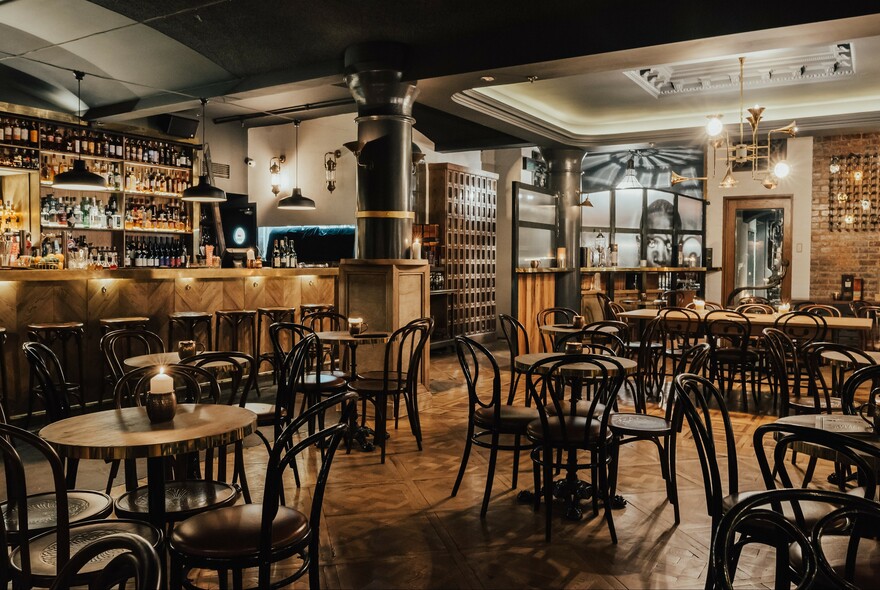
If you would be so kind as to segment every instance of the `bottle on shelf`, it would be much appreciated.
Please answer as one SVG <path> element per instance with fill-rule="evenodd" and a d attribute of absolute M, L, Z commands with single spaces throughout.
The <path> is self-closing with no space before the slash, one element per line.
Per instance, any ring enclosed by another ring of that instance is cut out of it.
<path fill-rule="evenodd" d="M 288 262 L 287 266 L 290 268 L 297 268 L 298 266 L 297 254 L 294 246 L 294 242 L 292 238 L 289 240 L 288 253 Z"/>
<path fill-rule="evenodd" d="M 279 240 L 274 240 L 274 245 L 272 255 L 272 268 L 281 268 L 281 255 L 282 257 L 281 251 L 279 247 Z"/>

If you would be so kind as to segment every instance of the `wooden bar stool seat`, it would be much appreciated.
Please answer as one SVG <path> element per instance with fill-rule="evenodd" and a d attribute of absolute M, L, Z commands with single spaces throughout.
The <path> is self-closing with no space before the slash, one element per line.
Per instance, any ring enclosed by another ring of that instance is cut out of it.
<path fill-rule="evenodd" d="M 275 366 L 275 355 L 274 351 L 262 352 L 261 344 L 264 318 L 268 325 L 280 322 L 295 322 L 296 307 L 291 307 L 280 306 L 276 307 L 257 307 L 257 322 L 256 351 L 259 356 L 255 357 L 257 364 L 256 370 L 259 372 L 259 368 L 263 363 L 267 362 L 272 366 L 273 378 L 273 383 L 277 381 L 277 377 L 278 367 Z"/>
<path fill-rule="evenodd" d="M 71 375 L 71 362 L 69 349 L 73 347 L 76 353 L 77 379 L 69 382 L 76 385 L 83 391 L 84 361 L 83 341 L 85 333 L 83 322 L 46 322 L 27 324 L 27 337 L 29 341 L 38 342 L 54 350 L 60 350 L 60 360 L 62 369 L 67 376 Z M 29 387 L 28 408 L 26 417 L 25 426 L 29 426 L 34 409 L 35 389 L 33 372 L 31 371 L 29 378 Z M 81 396 L 80 400 L 82 412 L 85 412 L 85 398 Z"/>
<path fill-rule="evenodd" d="M 196 331 L 199 326 L 203 325 L 205 329 L 206 339 L 206 350 L 213 350 L 212 329 L 212 322 L 213 314 L 210 312 L 198 311 L 180 311 L 169 314 L 168 339 L 168 350 L 177 350 L 177 346 L 174 339 L 173 335 L 175 327 L 183 329 L 186 340 L 196 340 Z"/>
<path fill-rule="evenodd" d="M 99 319 L 99 323 L 102 335 L 114 330 L 123 329 L 146 329 L 150 318 L 139 316 L 132 316 L 130 317 L 123 317 L 105 318 Z"/>

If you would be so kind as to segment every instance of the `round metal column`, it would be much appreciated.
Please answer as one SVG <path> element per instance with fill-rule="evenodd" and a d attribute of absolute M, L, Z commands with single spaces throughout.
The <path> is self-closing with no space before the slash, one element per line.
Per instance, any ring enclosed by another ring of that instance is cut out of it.
<path fill-rule="evenodd" d="M 548 165 L 548 185 L 550 190 L 558 195 L 557 212 L 558 246 L 565 248 L 565 266 L 572 271 L 557 274 L 555 299 L 557 306 L 564 306 L 581 312 L 581 275 L 579 263 L 580 205 L 581 177 L 581 164 L 585 151 L 574 148 L 542 148 L 541 152 Z"/>
<path fill-rule="evenodd" d="M 361 147 L 358 157 L 357 240 L 356 259 L 398 259 L 409 258 L 414 213 L 412 186 L 412 106 L 418 92 L 415 82 L 402 82 L 402 56 L 406 55 L 405 48 L 397 44 L 385 43 L 370 43 L 351 47 L 346 50 L 345 59 L 347 73 L 345 80 L 358 105 L 358 142 Z"/>

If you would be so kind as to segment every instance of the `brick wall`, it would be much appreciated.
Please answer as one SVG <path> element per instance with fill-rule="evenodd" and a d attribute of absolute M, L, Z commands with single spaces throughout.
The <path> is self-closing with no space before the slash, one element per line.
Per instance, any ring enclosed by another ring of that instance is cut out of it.
<path fill-rule="evenodd" d="M 831 155 L 846 155 L 852 153 L 874 153 L 880 151 L 880 133 L 868 133 L 855 135 L 814 137 L 812 171 L 813 179 L 811 238 L 810 300 L 829 300 L 833 291 L 840 291 L 841 274 L 852 274 L 863 279 L 865 292 L 862 298 L 872 300 L 880 291 L 880 231 L 829 231 L 828 224 L 829 167 Z"/>

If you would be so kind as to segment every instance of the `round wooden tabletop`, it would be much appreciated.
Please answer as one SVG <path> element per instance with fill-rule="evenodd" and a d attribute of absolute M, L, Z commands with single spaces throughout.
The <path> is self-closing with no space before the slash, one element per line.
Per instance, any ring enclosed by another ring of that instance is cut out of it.
<path fill-rule="evenodd" d="M 514 361 L 516 368 L 523 371 L 527 370 L 534 364 L 544 359 L 558 357 L 564 357 L 565 355 L 561 353 L 531 353 L 517 356 Z M 589 377 L 597 372 L 597 367 L 591 363 L 571 363 L 560 368 L 560 373 L 566 376 Z M 609 358 L 615 360 L 623 367 L 628 375 L 637 368 L 637 364 L 634 360 L 627 358 L 614 356 Z M 616 373 L 616 366 L 610 362 L 602 364 L 609 369 L 610 374 Z"/>
<path fill-rule="evenodd" d="M 388 341 L 390 334 L 382 332 L 368 332 L 354 336 L 347 331 L 323 331 L 315 333 L 321 342 L 336 342 L 346 344 L 381 344 Z"/>
<path fill-rule="evenodd" d="M 821 356 L 833 363 L 841 364 L 849 364 L 853 361 L 848 357 L 841 353 L 833 351 L 825 351 Z M 880 364 L 880 351 L 860 351 L 865 355 L 873 360 L 875 364 Z M 870 363 L 865 362 L 864 358 L 855 358 L 859 365 L 869 365 Z"/>
<path fill-rule="evenodd" d="M 167 352 L 163 353 L 156 353 L 137 356 L 128 358 L 123 361 L 125 365 L 131 368 L 138 368 L 155 366 L 160 365 L 174 365 L 180 363 L 180 358 L 178 352 Z"/>
<path fill-rule="evenodd" d="M 165 423 L 154 424 L 150 422 L 144 407 L 133 407 L 89 413 L 60 420 L 45 427 L 38 433 L 64 457 L 81 459 L 127 459 L 157 457 L 188 453 L 230 444 L 242 439 L 253 432 L 256 426 L 256 413 L 240 407 L 214 404 L 179 404 L 174 419 Z"/>
<path fill-rule="evenodd" d="M 784 417 L 777 420 L 778 423 L 814 428 L 824 431 L 841 434 L 859 439 L 880 448 L 880 435 L 876 434 L 871 426 L 858 415 L 826 414 L 801 414 Z M 826 447 L 800 442 L 792 445 L 792 449 L 811 456 L 831 461 L 839 460 L 838 454 Z M 778 439 L 785 434 L 776 431 L 775 435 Z"/>
<path fill-rule="evenodd" d="M 586 324 L 581 327 L 576 327 L 572 324 L 549 324 L 545 325 L 539 326 L 539 330 L 543 333 L 561 335 L 565 335 L 579 332 L 585 329 L 590 324 Z M 608 326 L 602 326 L 597 329 L 606 332 L 613 332 L 615 328 Z M 595 330 L 597 328 L 593 327 L 588 329 L 587 331 Z"/>

